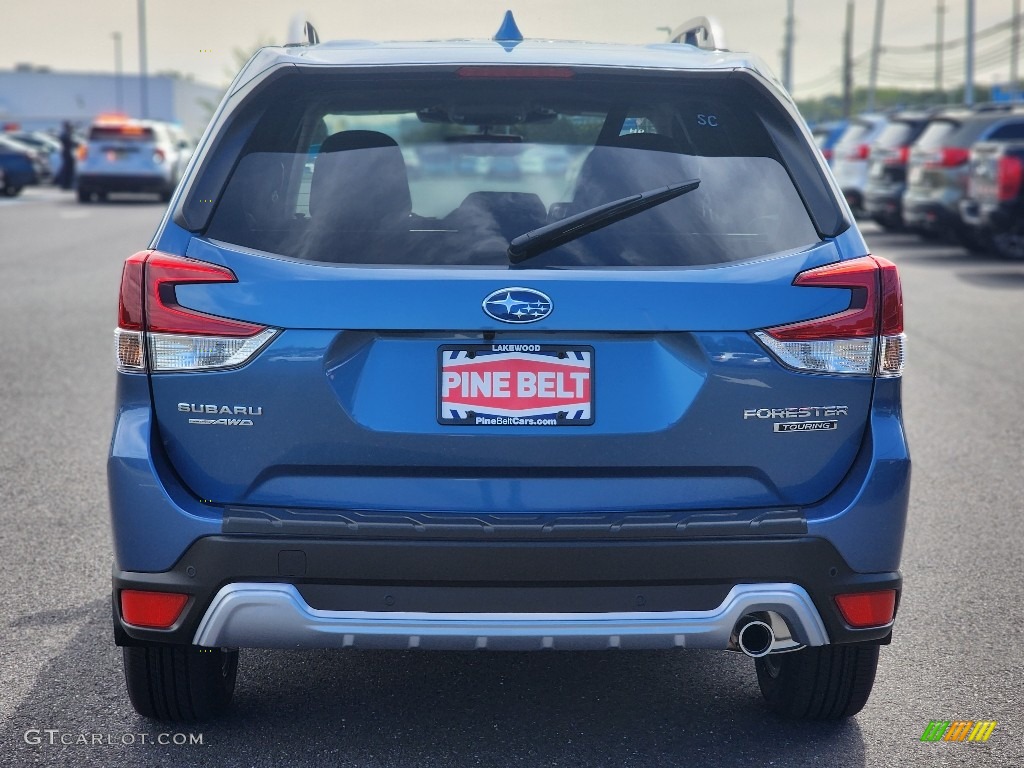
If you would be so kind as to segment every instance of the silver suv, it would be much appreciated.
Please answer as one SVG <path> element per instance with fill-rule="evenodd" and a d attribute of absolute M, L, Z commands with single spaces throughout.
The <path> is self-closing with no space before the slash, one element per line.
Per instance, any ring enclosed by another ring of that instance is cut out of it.
<path fill-rule="evenodd" d="M 193 153 L 194 144 L 179 126 L 169 123 L 151 120 L 139 120 L 116 116 L 104 116 L 97 119 L 90 128 L 86 145 L 81 150 L 77 180 L 77 191 L 79 202 L 91 202 L 94 197 L 103 200 L 111 192 L 157 193 L 164 202 L 169 201 Z"/>

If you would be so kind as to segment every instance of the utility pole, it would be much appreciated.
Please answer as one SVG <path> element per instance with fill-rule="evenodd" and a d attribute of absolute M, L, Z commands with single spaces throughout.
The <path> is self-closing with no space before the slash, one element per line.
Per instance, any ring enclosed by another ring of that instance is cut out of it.
<path fill-rule="evenodd" d="M 122 74 L 123 70 L 122 63 L 122 36 L 120 32 L 113 32 L 112 37 L 114 42 L 115 62 L 115 79 L 116 109 L 119 113 L 123 111 L 123 87 Z"/>
<path fill-rule="evenodd" d="M 970 106 L 974 105 L 974 46 L 975 24 L 975 7 L 974 0 L 966 0 L 966 27 L 965 32 L 966 44 L 964 100 L 965 105 Z"/>
<path fill-rule="evenodd" d="M 145 5 L 145 0 L 137 0 L 139 36 L 140 85 L 141 105 L 141 117 L 145 118 L 149 118 L 148 89 L 147 47 L 146 32 Z"/>
<path fill-rule="evenodd" d="M 794 0 L 787 0 L 787 15 L 785 23 L 785 35 L 783 69 L 783 84 L 786 90 L 791 93 L 793 85 L 793 58 L 794 36 Z"/>
<path fill-rule="evenodd" d="M 1018 68 L 1020 44 L 1020 0 L 1013 0 L 1013 16 L 1011 44 L 1010 85 L 1014 100 L 1020 100 L 1022 97 L 1019 80 L 1019 73 Z"/>
<path fill-rule="evenodd" d="M 935 74 L 935 86 L 937 101 L 941 104 L 945 103 L 943 76 L 943 67 L 944 57 L 943 53 L 944 37 L 944 18 L 947 11 L 945 4 L 943 0 L 938 0 L 936 11 L 936 51 Z"/>
<path fill-rule="evenodd" d="M 843 45 L 843 118 L 848 120 L 852 113 L 853 81 L 852 53 L 854 10 L 854 0 L 847 0 L 846 15 L 846 22 Z"/>
<path fill-rule="evenodd" d="M 871 54 L 871 59 L 867 105 L 867 112 L 874 112 L 875 106 L 878 68 L 881 46 L 882 25 L 884 13 L 884 0 L 876 0 L 874 27 Z"/>

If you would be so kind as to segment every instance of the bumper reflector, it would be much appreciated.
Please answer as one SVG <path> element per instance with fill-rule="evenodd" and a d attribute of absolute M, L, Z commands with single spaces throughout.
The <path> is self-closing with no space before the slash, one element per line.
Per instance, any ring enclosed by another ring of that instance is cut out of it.
<path fill-rule="evenodd" d="M 855 628 L 863 628 L 884 626 L 892 622 L 894 618 L 896 602 L 896 590 L 889 590 L 835 595 L 835 601 L 846 623 Z"/>
<path fill-rule="evenodd" d="M 176 622 L 188 600 L 188 594 L 134 590 L 122 590 L 120 595 L 122 616 L 125 622 L 134 626 L 159 629 L 167 629 Z"/>

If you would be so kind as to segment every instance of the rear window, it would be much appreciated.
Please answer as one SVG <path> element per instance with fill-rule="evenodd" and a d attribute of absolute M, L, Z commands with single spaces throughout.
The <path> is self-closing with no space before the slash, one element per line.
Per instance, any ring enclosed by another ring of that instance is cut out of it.
<path fill-rule="evenodd" d="M 979 140 L 984 133 L 994 124 L 1003 120 L 1006 116 L 992 115 L 986 115 L 966 119 L 959 127 L 946 138 L 944 146 L 967 148 Z"/>
<path fill-rule="evenodd" d="M 840 137 L 837 143 L 839 145 L 847 145 L 867 143 L 876 127 L 876 124 L 869 122 L 851 121 Z"/>
<path fill-rule="evenodd" d="M 912 141 L 919 130 L 920 122 L 897 120 L 888 123 L 872 145 L 883 149 L 890 149 L 905 146 Z"/>
<path fill-rule="evenodd" d="M 960 127 L 960 123 L 951 120 L 937 119 L 928 123 L 925 129 L 914 145 L 914 149 L 928 152 L 937 150 L 946 145 L 946 139 Z"/>
<path fill-rule="evenodd" d="M 528 267 L 687 266 L 737 261 L 805 247 L 820 239 L 758 109 L 769 102 L 750 97 L 750 87 L 687 87 L 667 78 L 544 77 L 530 80 L 481 77 L 446 76 L 376 77 L 371 81 L 306 76 L 307 88 L 271 88 L 254 107 L 258 121 L 220 195 L 205 234 L 212 239 L 305 260 L 354 264 L 440 265 L 509 267 L 508 245 L 515 237 L 605 204 L 689 179 L 700 179 L 697 190 L 541 253 L 523 264 Z"/>

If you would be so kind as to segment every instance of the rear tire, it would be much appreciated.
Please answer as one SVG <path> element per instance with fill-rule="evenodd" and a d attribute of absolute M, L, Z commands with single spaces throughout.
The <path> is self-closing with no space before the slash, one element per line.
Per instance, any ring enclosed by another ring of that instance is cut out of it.
<path fill-rule="evenodd" d="M 3 189 L 3 194 L 8 197 L 14 197 L 18 195 L 21 191 L 21 187 L 13 186 L 4 186 Z"/>
<path fill-rule="evenodd" d="M 772 654 L 755 660 L 758 683 L 768 707 L 774 713 L 787 718 L 807 720 L 836 720 L 857 714 L 865 705 L 872 689 L 878 662 L 879 645 L 827 645 L 818 647 L 810 647 L 788 653 Z"/>
<path fill-rule="evenodd" d="M 1024 224 L 1018 223 L 1009 230 L 992 235 L 991 240 L 993 249 L 1002 258 L 1013 260 L 1024 260 Z"/>
<path fill-rule="evenodd" d="M 77 191 L 77 196 L 78 202 L 83 203 L 90 203 L 92 199 L 92 194 L 89 190 L 79 189 Z"/>
<path fill-rule="evenodd" d="M 215 648 L 201 648 L 193 646 L 153 645 L 123 648 L 125 678 L 130 699 L 135 710 L 144 717 L 171 722 L 200 721 L 209 719 L 221 714 L 228 708 L 234 691 L 238 661 L 238 651 Z"/>

